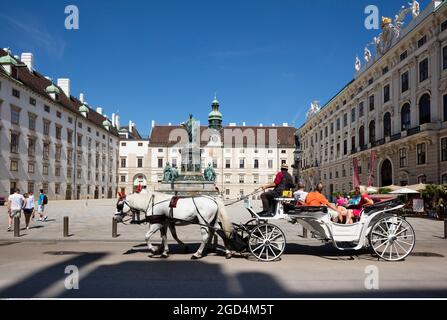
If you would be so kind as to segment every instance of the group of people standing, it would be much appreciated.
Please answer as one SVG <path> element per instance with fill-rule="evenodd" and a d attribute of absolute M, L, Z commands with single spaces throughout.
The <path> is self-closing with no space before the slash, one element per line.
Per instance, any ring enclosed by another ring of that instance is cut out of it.
<path fill-rule="evenodd" d="M 23 212 L 25 219 L 25 228 L 29 230 L 29 224 L 31 220 L 35 218 L 35 198 L 33 192 L 29 192 L 22 195 L 19 189 L 15 189 L 13 193 L 8 197 L 8 227 L 7 231 L 12 231 L 12 222 L 17 216 L 20 220 L 23 210 Z M 46 222 L 48 218 L 45 214 L 45 209 L 48 202 L 48 197 L 41 188 L 39 196 L 37 200 L 37 212 L 39 217 L 38 221 Z"/>

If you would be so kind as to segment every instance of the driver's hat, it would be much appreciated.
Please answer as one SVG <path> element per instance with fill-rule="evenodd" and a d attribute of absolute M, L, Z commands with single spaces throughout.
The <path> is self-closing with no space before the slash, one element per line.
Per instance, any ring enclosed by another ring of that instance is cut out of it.
<path fill-rule="evenodd" d="M 289 166 L 288 165 L 284 163 L 284 164 L 281 165 L 281 170 L 288 170 L 289 168 Z"/>

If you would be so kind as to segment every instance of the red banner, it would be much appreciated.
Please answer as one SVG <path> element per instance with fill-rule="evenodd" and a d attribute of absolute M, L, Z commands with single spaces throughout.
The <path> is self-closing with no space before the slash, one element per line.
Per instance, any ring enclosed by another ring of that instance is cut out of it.
<path fill-rule="evenodd" d="M 369 187 L 373 186 L 374 182 L 374 180 L 375 174 L 374 176 L 375 171 L 376 170 L 374 170 L 377 157 L 377 155 L 376 150 L 372 150 L 370 155 L 369 164 L 369 168 L 370 168 L 369 172 L 368 185 Z"/>
<path fill-rule="evenodd" d="M 359 187 L 360 183 L 359 182 L 360 179 L 359 178 L 358 161 L 357 157 L 356 159 L 355 157 L 353 160 L 353 171 L 354 169 L 353 176 L 353 185 L 354 189 L 358 187 Z"/>

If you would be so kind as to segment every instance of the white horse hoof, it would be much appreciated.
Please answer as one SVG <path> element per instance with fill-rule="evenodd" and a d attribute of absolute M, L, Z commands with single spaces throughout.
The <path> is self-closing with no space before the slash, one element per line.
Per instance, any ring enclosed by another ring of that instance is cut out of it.
<path fill-rule="evenodd" d="M 226 259 L 231 259 L 232 258 L 232 254 L 230 253 L 226 253 L 225 256 Z"/>
<path fill-rule="evenodd" d="M 165 259 L 169 257 L 169 254 L 167 253 L 162 253 L 160 257 L 160 258 Z"/>
<path fill-rule="evenodd" d="M 191 260 L 198 260 L 202 258 L 202 256 L 193 255 L 191 258 Z"/>

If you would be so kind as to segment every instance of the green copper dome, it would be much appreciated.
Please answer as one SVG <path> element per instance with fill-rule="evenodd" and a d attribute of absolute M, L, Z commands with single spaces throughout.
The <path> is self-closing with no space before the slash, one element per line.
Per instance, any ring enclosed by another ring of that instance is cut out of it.
<path fill-rule="evenodd" d="M 212 102 L 212 111 L 209 113 L 208 118 L 209 128 L 220 130 L 222 127 L 222 114 L 219 110 L 219 102 L 215 96 L 214 100 Z"/>
<path fill-rule="evenodd" d="M 53 84 L 52 84 L 46 88 L 46 92 L 49 94 L 54 93 L 56 94 L 60 94 L 60 91 L 58 87 L 57 87 Z"/>
<path fill-rule="evenodd" d="M 10 64 L 16 66 L 17 66 L 17 62 L 13 57 L 8 54 L 8 55 L 1 57 L 0 58 L 0 64 Z"/>
<path fill-rule="evenodd" d="M 87 113 L 89 112 L 89 108 L 84 104 L 80 106 L 78 110 L 80 111 L 78 112 L 87 112 Z"/>
<path fill-rule="evenodd" d="M 110 127 L 111 125 L 110 121 L 108 121 L 107 119 L 103 121 L 102 124 L 102 125 L 106 127 Z"/>

